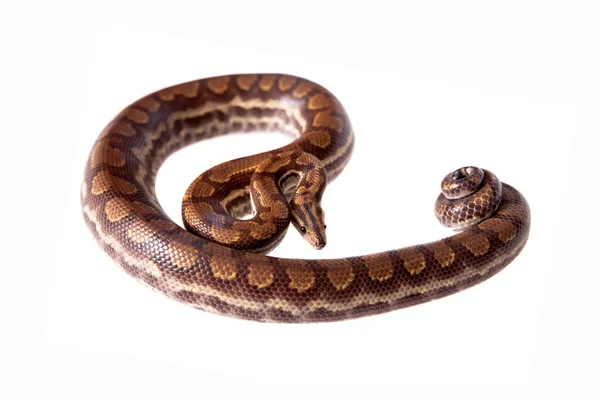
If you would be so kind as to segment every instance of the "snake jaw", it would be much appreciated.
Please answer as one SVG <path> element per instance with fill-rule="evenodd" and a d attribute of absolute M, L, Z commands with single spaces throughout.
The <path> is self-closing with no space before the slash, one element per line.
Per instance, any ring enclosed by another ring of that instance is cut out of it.
<path fill-rule="evenodd" d="M 315 242 L 313 245 L 313 246 L 316 250 L 320 250 L 324 248 L 326 244 L 325 242 Z"/>
<path fill-rule="evenodd" d="M 305 238 L 312 246 L 314 249 L 319 250 L 323 249 L 326 245 L 326 236 L 324 232 L 314 231 L 310 236 L 310 238 Z"/>
<path fill-rule="evenodd" d="M 314 249 L 319 250 L 323 249 L 326 245 L 326 237 L 324 233 L 325 232 L 311 231 L 307 231 L 307 232 L 302 234 L 304 239 L 311 245 Z"/>

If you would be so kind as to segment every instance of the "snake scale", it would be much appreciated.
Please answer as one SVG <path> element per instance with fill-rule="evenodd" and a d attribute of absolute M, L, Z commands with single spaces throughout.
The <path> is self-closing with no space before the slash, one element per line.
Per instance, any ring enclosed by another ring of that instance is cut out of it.
<path fill-rule="evenodd" d="M 354 135 L 349 118 L 339 101 L 326 89 L 310 81 L 289 75 L 246 74 L 214 77 L 176 85 L 145 96 L 124 109 L 99 135 L 87 162 L 80 196 L 85 222 L 103 249 L 132 277 L 171 298 L 201 310 L 249 320 L 294 323 L 336 321 L 386 312 L 443 297 L 474 285 L 494 275 L 513 260 L 523 248 L 529 235 L 530 213 L 526 200 L 514 187 L 500 183 L 492 173 L 475 167 L 462 168 L 446 176 L 436 206 L 438 220 L 461 232 L 439 241 L 375 254 L 336 259 L 314 260 L 274 258 L 263 254 L 278 244 L 291 222 L 312 246 L 319 249 L 326 243 L 324 216 L 319 203 L 325 184 L 337 177 L 349 160 L 354 146 Z M 276 131 L 293 135 L 296 139 L 282 148 L 223 163 L 200 175 L 185 193 L 181 212 L 188 231 L 173 222 L 160 207 L 155 191 L 155 177 L 162 162 L 176 150 L 203 139 L 241 131 Z M 398 228 L 390 221 L 390 232 Z"/>

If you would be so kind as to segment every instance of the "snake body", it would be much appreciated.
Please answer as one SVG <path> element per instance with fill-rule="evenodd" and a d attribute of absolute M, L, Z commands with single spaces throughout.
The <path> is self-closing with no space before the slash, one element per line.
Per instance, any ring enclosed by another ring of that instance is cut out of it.
<path fill-rule="evenodd" d="M 307 220 L 311 244 L 318 248 L 324 244 L 324 218 L 318 204 L 325 183 L 334 180 L 347 164 L 354 146 L 354 135 L 348 116 L 339 101 L 327 90 L 311 81 L 291 76 L 250 74 L 222 76 L 188 82 L 157 91 L 134 102 L 109 123 L 95 143 L 87 163 L 80 196 L 85 222 L 103 249 L 131 276 L 173 299 L 202 310 L 249 320 L 277 322 L 317 322 L 341 320 L 381 313 L 430 301 L 475 285 L 500 271 L 518 255 L 528 239 L 530 214 L 526 199 L 515 189 L 498 181 L 490 172 L 472 167 L 460 169 L 446 177 L 436 207 L 439 220 L 463 231 L 443 240 L 365 256 L 322 260 L 283 259 L 262 255 L 280 241 L 290 220 L 305 233 Z M 161 208 L 155 193 L 155 176 L 161 164 L 173 152 L 189 144 L 226 133 L 258 130 L 283 132 L 295 136 L 295 140 L 282 148 L 228 162 L 208 170 L 193 182 L 183 199 L 182 214 L 187 228 L 203 237 L 185 230 L 171 220 Z M 240 216 L 252 212 L 253 218 L 241 221 Z"/>

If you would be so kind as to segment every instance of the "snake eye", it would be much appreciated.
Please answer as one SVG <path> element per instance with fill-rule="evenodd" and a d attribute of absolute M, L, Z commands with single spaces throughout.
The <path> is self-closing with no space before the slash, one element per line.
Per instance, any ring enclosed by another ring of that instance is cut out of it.
<path fill-rule="evenodd" d="M 303 234 L 307 232 L 307 230 L 305 226 L 302 226 L 300 229 L 300 230 Z"/>
<path fill-rule="evenodd" d="M 326 229 L 327 229 L 327 225 L 324 225 L 323 228 Z"/>

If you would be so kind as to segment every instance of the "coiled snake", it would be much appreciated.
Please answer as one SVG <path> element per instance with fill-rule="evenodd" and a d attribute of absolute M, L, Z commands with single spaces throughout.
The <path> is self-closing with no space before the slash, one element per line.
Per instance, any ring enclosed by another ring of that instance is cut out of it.
<path fill-rule="evenodd" d="M 341 320 L 385 312 L 433 300 L 475 285 L 498 272 L 517 256 L 527 241 L 530 223 L 529 207 L 523 196 L 511 186 L 501 183 L 490 172 L 473 167 L 462 168 L 446 176 L 435 208 L 440 221 L 462 232 L 435 242 L 370 255 L 328 260 L 283 259 L 261 255 L 278 244 L 291 222 L 313 247 L 320 248 L 325 244 L 324 214 L 319 204 L 326 182 L 333 180 L 347 164 L 353 149 L 354 137 L 350 121 L 340 102 L 326 89 L 310 81 L 287 75 L 229 75 L 194 81 L 163 89 L 140 99 L 122 111 L 100 134 L 87 161 L 81 197 L 85 221 L 102 248 L 130 275 L 167 296 L 198 309 L 250 320 L 282 322 L 312 322 Z M 177 149 L 203 139 L 232 132 L 277 130 L 297 137 L 286 147 L 220 164 L 199 176 L 188 189 L 183 200 L 182 213 L 188 232 L 172 221 L 161 208 L 155 193 L 155 177 L 161 163 Z M 250 213 L 250 219 L 239 218 Z"/>

